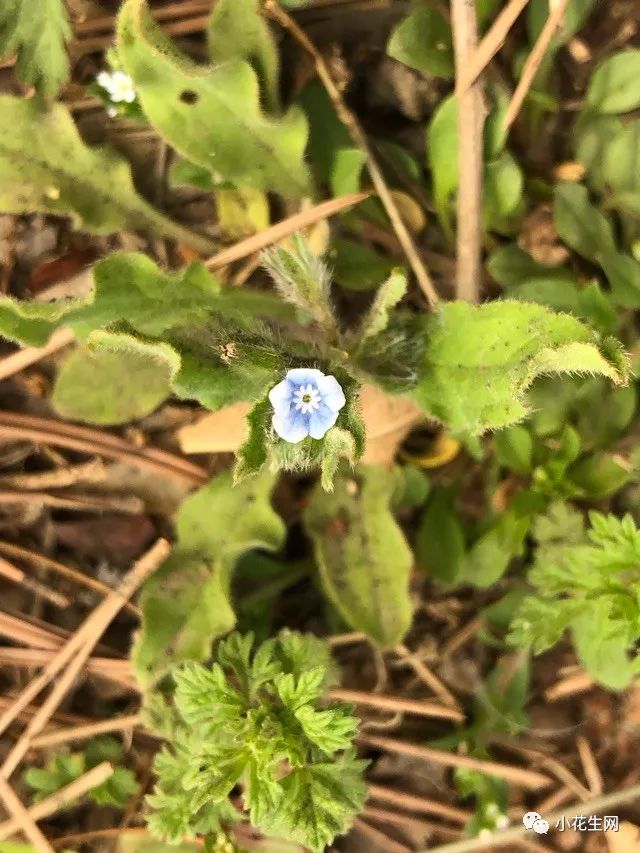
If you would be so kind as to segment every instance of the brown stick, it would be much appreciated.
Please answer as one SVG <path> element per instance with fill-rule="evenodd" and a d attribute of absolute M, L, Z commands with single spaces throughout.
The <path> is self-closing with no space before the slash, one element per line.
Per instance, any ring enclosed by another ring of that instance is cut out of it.
<path fill-rule="evenodd" d="M 340 91 L 334 81 L 328 66 L 320 52 L 306 34 L 288 14 L 273 0 L 266 0 L 263 9 L 293 37 L 314 60 L 316 71 L 329 96 L 338 117 L 345 127 L 355 145 L 363 153 L 368 172 L 376 192 L 380 199 L 417 280 L 431 308 L 437 305 L 439 298 L 432 281 L 418 253 L 410 233 L 402 218 L 364 131 L 354 113 L 348 108 Z"/>
<path fill-rule="evenodd" d="M 368 794 L 371 799 L 378 800 L 389 803 L 403 809 L 429 815 L 436 815 L 462 825 L 466 824 L 474 814 L 470 811 L 465 810 L 404 791 L 400 791 L 380 785 L 368 783 Z"/>
<path fill-rule="evenodd" d="M 41 735 L 32 739 L 32 747 L 49 747 L 63 743 L 87 739 L 96 735 L 121 731 L 133 728 L 140 724 L 140 717 L 138 713 L 109 720 L 103 720 L 83 726 L 73 727 Z"/>
<path fill-rule="evenodd" d="M 576 745 L 583 769 L 584 774 L 588 784 L 591 795 L 601 795 L 604 789 L 602 776 L 589 742 L 583 735 L 576 736 Z"/>
<path fill-rule="evenodd" d="M 159 539 L 122 580 L 121 585 L 100 603 L 44 669 L 40 675 L 33 679 L 0 718 L 0 735 L 18 715 L 63 668 L 69 664 L 63 678 L 59 680 L 51 693 L 29 723 L 22 736 L 9 753 L 2 767 L 2 772 L 7 779 L 15 768 L 28 748 L 32 738 L 39 734 L 51 715 L 55 711 L 70 685 L 83 666 L 84 662 L 106 628 L 121 608 L 123 604 L 168 555 L 171 546 L 165 539 Z"/>
<path fill-rule="evenodd" d="M 444 684 L 419 658 L 419 657 L 403 644 L 399 644 L 395 649 L 396 653 L 407 662 L 422 681 L 446 704 L 455 708 L 459 708 L 459 704 L 454 696 Z"/>
<path fill-rule="evenodd" d="M 26 503 L 84 512 L 99 512 L 110 511 L 136 515 L 140 514 L 144 509 L 144 503 L 141 499 L 134 496 L 113 496 L 105 497 L 81 494 L 63 496 L 53 495 L 46 492 L 32 491 L 28 492 L 18 491 L 0 490 L 0 505 Z"/>
<path fill-rule="evenodd" d="M 457 258 L 456 297 L 473 303 L 478 302 L 481 277 L 481 235 L 483 152 L 483 128 L 485 117 L 485 110 L 480 81 L 476 82 L 458 97 L 458 162 L 459 180 L 457 198 Z M 456 74 L 456 78 L 461 77 L 477 47 L 478 40 L 476 6 L 475 0 L 451 0 L 451 10 Z"/>
<path fill-rule="evenodd" d="M 326 693 L 329 698 L 373 708 L 396 712 L 407 713 L 430 718 L 448 719 L 457 722 L 465 721 L 465 715 L 460 711 L 456 709 L 425 700 L 409 699 L 401 697 L 369 693 L 362 691 L 340 688 L 333 688 Z"/>
<path fill-rule="evenodd" d="M 50 816 L 65 806 L 76 801 L 89 791 L 101 784 L 113 774 L 114 768 L 107 762 L 103 762 L 53 794 L 47 797 L 28 809 L 28 813 L 32 821 L 37 821 Z M 4 840 L 21 829 L 21 824 L 15 817 L 0 824 L 0 841 Z"/>
<path fill-rule="evenodd" d="M 549 16 L 535 44 L 524 65 L 521 76 L 507 110 L 504 121 L 505 128 L 509 128 L 513 123 L 519 112 L 552 39 L 563 20 L 569 0 L 557 0 L 556 4 L 550 8 Z"/>
<path fill-rule="evenodd" d="M 585 692 L 596 686 L 594 679 L 585 672 L 578 672 L 565 678 L 553 685 L 545 691 L 544 695 L 546 700 L 551 702 L 570 697 L 578 693 Z"/>
<path fill-rule="evenodd" d="M 65 608 L 69 606 L 71 602 L 66 596 L 54 590 L 49 589 L 46 585 L 28 576 L 25 572 L 14 565 L 4 558 L 0 557 L 0 576 L 12 582 L 20 585 L 32 591 L 46 599 L 59 608 Z"/>
<path fill-rule="evenodd" d="M 212 269 L 222 267 L 248 256 L 263 249 L 308 226 L 357 204 L 369 197 L 369 193 L 356 193 L 329 200 L 297 213 L 290 217 L 217 253 L 205 262 L 206 266 Z"/>
<path fill-rule="evenodd" d="M 53 333 L 48 343 L 42 347 L 26 347 L 0 360 L 0 380 L 4 380 L 45 357 L 75 342 L 75 335 L 69 328 L 60 328 Z"/>
<path fill-rule="evenodd" d="M 23 560 L 36 566 L 45 568 L 99 593 L 108 595 L 112 591 L 109 586 L 95 579 L 41 554 L 11 543 L 0 541 L 0 553 Z M 136 616 L 140 617 L 140 610 L 128 601 L 124 608 Z"/>
<path fill-rule="evenodd" d="M 208 475 L 203 468 L 170 453 L 152 448 L 138 448 L 123 439 L 106 432 L 54 420 L 4 411 L 0 411 L 0 436 L 14 437 L 18 440 L 31 440 L 45 444 L 77 450 L 92 455 L 96 454 L 129 462 L 188 482 L 194 486 L 203 485 L 208 479 Z"/>
<path fill-rule="evenodd" d="M 6 779 L 0 776 L 0 798 L 7 810 L 18 824 L 20 830 L 25 836 L 34 846 L 39 853 L 52 853 L 53 849 L 36 825 L 33 819 L 25 807 L 6 780 Z"/>
<path fill-rule="evenodd" d="M 457 96 L 462 96 L 482 72 L 501 47 L 509 31 L 529 0 L 510 0 L 501 11 L 471 57 L 468 65 L 457 80 L 455 92 Z"/>
<path fill-rule="evenodd" d="M 91 656 L 86 662 L 86 670 L 88 674 L 112 681 L 129 690 L 138 692 L 139 688 L 131 671 L 131 663 L 127 660 Z M 51 649 L 22 649 L 10 647 L 0 647 L 0 662 L 16 666 L 41 667 L 49 663 L 56 651 Z"/>
<path fill-rule="evenodd" d="M 358 740 L 361 744 L 375 747 L 380 749 L 398 754 L 407 755 L 446 766 L 470 769 L 491 775 L 499 776 L 514 784 L 532 790 L 538 790 L 550 784 L 551 780 L 546 776 L 537 772 L 492 761 L 474 758 L 409 742 L 362 733 L 358 736 Z"/>

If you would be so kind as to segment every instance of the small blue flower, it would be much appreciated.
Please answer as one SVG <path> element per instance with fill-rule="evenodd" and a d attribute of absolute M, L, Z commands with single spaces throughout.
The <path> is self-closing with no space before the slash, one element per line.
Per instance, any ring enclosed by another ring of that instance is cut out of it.
<path fill-rule="evenodd" d="M 284 380 L 272 388 L 268 395 L 274 409 L 272 424 L 275 431 L 285 442 L 298 443 L 309 435 L 315 439 L 321 439 L 335 423 L 340 409 L 344 406 L 346 401 L 342 388 L 334 376 L 323 374 L 320 370 L 308 368 L 296 368 L 288 371 Z"/>

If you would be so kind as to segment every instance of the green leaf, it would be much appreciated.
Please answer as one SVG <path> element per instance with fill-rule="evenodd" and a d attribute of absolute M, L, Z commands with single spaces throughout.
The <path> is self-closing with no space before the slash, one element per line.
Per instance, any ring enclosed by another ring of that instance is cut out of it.
<path fill-rule="evenodd" d="M 293 770 L 282 781 L 283 794 L 280 809 L 274 822 L 273 830 L 281 832 L 291 839 L 307 846 L 315 853 L 322 853 L 337 835 L 342 835 L 347 832 L 353 819 L 363 806 L 366 795 L 366 787 L 361 776 L 366 763 L 348 757 L 335 764 L 315 764 Z"/>
<path fill-rule="evenodd" d="M 530 432 L 524 427 L 520 425 L 515 425 L 497 433 L 494 438 L 494 445 L 497 461 L 503 466 L 520 475 L 526 475 L 531 469 L 533 461 L 533 439 Z"/>
<path fill-rule="evenodd" d="M 522 553 L 524 541 L 532 522 L 532 514 L 523 508 L 513 507 L 502 514 L 475 542 L 466 555 L 463 576 L 464 581 L 480 588 L 487 588 L 496 582 L 506 571 L 512 559 Z"/>
<path fill-rule="evenodd" d="M 456 583 L 464 570 L 465 542 L 464 532 L 456 511 L 453 494 L 445 489 L 438 489 L 432 495 L 420 520 L 415 542 L 416 558 L 428 575 L 445 584 L 452 585 Z"/>
<path fill-rule="evenodd" d="M 35 99 L 15 98 L 4 94 L 0 99 L 0 211 L 19 214 L 39 212 L 54 215 L 71 217 L 75 226 L 91 233 L 109 234 L 122 230 L 143 230 L 175 239 L 209 254 L 214 244 L 170 220 L 145 202 L 136 192 L 132 182 L 129 163 L 108 148 L 89 148 L 82 140 L 68 111 L 61 104 L 53 104 L 47 110 Z"/>
<path fill-rule="evenodd" d="M 487 260 L 487 268 L 491 276 L 506 290 L 515 290 L 524 282 L 537 279 L 559 281 L 573 281 L 571 274 L 566 268 L 549 266 L 536 262 L 529 254 L 514 243 L 507 243 L 494 251 Z"/>
<path fill-rule="evenodd" d="M 143 687 L 148 687 L 174 663 L 185 660 L 203 660 L 209 653 L 213 640 L 231 629 L 236 622 L 230 599 L 231 576 L 235 564 L 242 554 L 254 548 L 276 551 L 282 546 L 286 531 L 283 523 L 270 506 L 269 497 L 274 485 L 273 475 L 264 473 L 233 487 L 231 472 L 225 471 L 184 501 L 177 518 L 177 545 L 167 562 L 145 585 L 141 594 L 142 628 L 133 649 L 133 664 L 136 677 Z"/>
<path fill-rule="evenodd" d="M 612 495 L 625 485 L 631 478 L 631 473 L 628 466 L 621 464 L 614 455 L 606 453 L 601 453 L 588 456 L 574 463 L 568 471 L 568 475 L 573 483 L 588 497 L 594 499 L 601 499 Z"/>
<path fill-rule="evenodd" d="M 602 176 L 605 183 L 614 195 L 619 193 L 640 192 L 640 120 L 635 120 L 621 127 L 610 140 L 605 150 L 602 165 Z"/>
<path fill-rule="evenodd" d="M 328 257 L 333 267 L 334 280 L 347 289 L 357 291 L 364 291 L 371 290 L 379 286 L 391 273 L 395 265 L 393 261 L 360 242 L 346 238 L 339 237 L 332 240 L 331 247 Z"/>
<path fill-rule="evenodd" d="M 621 121 L 615 116 L 587 112 L 580 115 L 574 129 L 575 139 L 574 147 L 576 160 L 585 167 L 589 184 L 598 190 L 603 192 L 606 183 L 603 172 L 603 165 L 608 148 L 611 142 L 624 127 Z"/>
<path fill-rule="evenodd" d="M 508 152 L 503 152 L 500 156 L 486 164 L 484 174 L 483 214 L 485 227 L 489 230 L 500 230 L 506 219 L 515 213 L 522 199 L 524 182 L 523 173 L 514 157 Z"/>
<path fill-rule="evenodd" d="M 401 640 L 410 626 L 412 611 L 408 585 L 413 559 L 404 536 L 389 509 L 397 484 L 396 477 L 381 468 L 362 466 L 355 477 L 344 476 L 338 480 L 334 492 L 329 495 L 318 486 L 314 489 L 304 516 L 305 528 L 312 539 L 324 590 L 350 627 L 364 633 L 382 647 L 391 647 Z"/>
<path fill-rule="evenodd" d="M 227 679 L 220 665 L 216 664 L 210 669 L 194 662 L 190 662 L 175 670 L 174 677 L 176 685 L 175 704 L 183 719 L 190 724 L 206 722 L 215 726 L 233 720 L 245 710 L 245 702 L 239 692 L 233 688 Z"/>
<path fill-rule="evenodd" d="M 145 0 L 126 0 L 119 16 L 117 35 L 118 54 L 134 83 L 143 109 L 150 122 L 183 157 L 229 181 L 243 186 L 275 191 L 289 197 L 300 197 L 308 191 L 309 181 L 303 157 L 307 139 L 307 125 L 303 113 L 294 107 L 280 118 L 270 118 L 261 110 L 258 77 L 249 63 L 239 59 L 205 67 L 196 65 L 179 51 L 164 35 L 151 16 Z"/>
<path fill-rule="evenodd" d="M 362 344 L 366 339 L 377 336 L 386 329 L 389 324 L 392 311 L 405 295 L 407 288 L 407 281 L 403 270 L 398 269 L 393 271 L 389 277 L 379 288 L 369 309 L 365 315 L 354 337 Z"/>
<path fill-rule="evenodd" d="M 367 156 L 358 148 L 351 148 L 341 148 L 336 151 L 333 161 L 329 180 L 332 196 L 337 197 L 359 192 L 362 184 L 362 172 Z"/>
<path fill-rule="evenodd" d="M 451 302 L 442 306 L 439 313 L 425 319 L 426 350 L 420 380 L 412 395 L 427 412 L 445 423 L 456 433 L 479 434 L 486 430 L 509 426 L 523 419 L 529 410 L 524 394 L 536 377 L 548 373 L 575 373 L 598 374 L 608 377 L 614 384 L 626 384 L 626 368 L 620 362 L 620 353 L 606 341 L 599 345 L 592 332 L 576 319 L 568 315 L 554 314 L 542 306 L 512 301 L 502 301 L 473 306 L 463 302 Z"/>
<path fill-rule="evenodd" d="M 61 416 L 69 419 L 104 425 L 117 425 L 143 417 L 154 409 L 170 395 L 169 374 L 166 364 L 135 353 L 122 354 L 106 350 L 90 351 L 79 347 L 67 358 L 57 375 L 51 399 L 52 405 Z"/>
<path fill-rule="evenodd" d="M 611 224 L 601 212 L 590 202 L 587 188 L 578 184 L 565 182 L 557 185 L 554 191 L 554 222 L 560 238 L 579 254 L 586 258 L 597 262 L 602 255 L 615 249 L 615 242 Z"/>
<path fill-rule="evenodd" d="M 551 49 L 554 53 L 559 46 L 567 42 L 583 25 L 596 4 L 596 0 L 569 0 L 563 23 L 559 31 L 554 37 L 551 43 Z M 534 44 L 539 36 L 549 16 L 549 0 L 531 0 L 527 8 L 527 29 L 530 43 Z"/>
<path fill-rule="evenodd" d="M 333 315 L 330 297 L 331 276 L 324 261 L 313 253 L 307 241 L 298 233 L 293 236 L 293 248 L 289 250 L 279 246 L 264 251 L 261 257 L 263 266 L 270 274 L 278 291 L 284 299 L 302 311 L 304 316 L 309 316 L 329 335 L 336 336 L 336 321 Z"/>
<path fill-rule="evenodd" d="M 452 228 L 452 219 L 449 207 L 450 201 L 458 186 L 458 165 L 456 157 L 458 133 L 457 127 L 458 119 L 457 101 L 453 95 L 443 100 L 436 110 L 427 129 L 427 159 L 433 182 L 433 200 L 437 215 L 444 228 L 451 234 Z"/>
<path fill-rule="evenodd" d="M 70 66 L 65 45 L 72 37 L 72 30 L 64 0 L 5 0 L 0 9 L 0 59 L 17 52 L 16 74 L 23 84 L 34 86 L 39 94 L 52 97 L 69 78 Z"/>
<path fill-rule="evenodd" d="M 425 74 L 448 79 L 453 79 L 453 53 L 450 27 L 439 11 L 429 5 L 418 4 L 409 13 L 393 30 L 387 46 L 388 55 L 410 67 Z"/>
<path fill-rule="evenodd" d="M 587 105 L 594 111 L 607 114 L 628 112 L 640 106 L 640 89 L 637 82 L 640 77 L 640 49 L 626 49 L 604 59 L 597 67 L 591 77 L 587 91 Z"/>
<path fill-rule="evenodd" d="M 610 284 L 612 299 L 616 305 L 626 308 L 633 309 L 640 308 L 640 263 L 632 257 L 615 250 L 611 250 L 602 254 L 599 261 Z"/>
<path fill-rule="evenodd" d="M 220 63 L 236 60 L 245 60 L 251 64 L 258 76 L 263 90 L 267 107 L 270 112 L 279 112 L 279 59 L 277 49 L 271 32 L 260 10 L 259 0 L 220 0 L 214 7 L 209 20 L 208 31 L 209 52 L 213 60 Z"/>

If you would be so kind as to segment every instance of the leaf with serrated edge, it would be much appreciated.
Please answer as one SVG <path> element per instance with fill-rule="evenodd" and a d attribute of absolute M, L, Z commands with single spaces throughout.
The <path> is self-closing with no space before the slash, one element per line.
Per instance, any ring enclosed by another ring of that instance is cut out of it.
<path fill-rule="evenodd" d="M 553 313 L 541 305 L 510 301 L 493 302 L 479 306 L 458 301 L 445 304 L 438 313 L 427 318 L 425 332 L 427 343 L 424 367 L 419 383 L 412 395 L 426 412 L 447 424 L 453 432 L 480 434 L 487 430 L 502 428 L 524 419 L 529 411 L 524 394 L 536 377 L 546 373 L 597 374 L 607 377 L 616 385 L 626 385 L 627 379 L 624 357 L 610 349 L 605 340 L 600 346 L 594 333 L 573 316 Z"/>
<path fill-rule="evenodd" d="M 395 474 L 376 467 L 361 466 L 356 476 L 337 478 L 334 492 L 328 495 L 319 485 L 314 489 L 304 516 L 305 527 L 312 539 L 324 590 L 350 627 L 363 632 L 373 641 L 383 647 L 391 647 L 402 640 L 411 623 L 412 609 L 408 586 L 413 560 L 412 554 L 401 530 L 389 508 L 398 484 Z"/>
<path fill-rule="evenodd" d="M 152 18 L 145 0 L 128 0 L 123 5 L 118 21 L 117 36 L 118 54 L 134 82 L 141 104 L 148 119 L 177 151 L 187 159 L 234 183 L 254 188 L 275 191 L 290 197 L 304 196 L 308 190 L 308 175 L 303 157 L 307 139 L 307 122 L 301 110 L 292 107 L 282 118 L 270 119 L 261 110 L 257 74 L 246 61 L 234 60 L 211 66 L 198 66 L 180 52 L 164 35 Z"/>
<path fill-rule="evenodd" d="M 76 226 L 87 232 L 106 235 L 123 230 L 144 230 L 175 239 L 208 254 L 213 246 L 211 241 L 200 237 L 164 216 L 141 198 L 134 189 L 129 164 L 115 152 L 103 147 L 90 148 L 82 140 L 66 108 L 59 104 L 52 104 L 47 110 L 35 99 L 26 99 L 3 95 L 0 99 L 0 212 L 21 214 L 37 212 L 60 216 L 70 216 Z"/>

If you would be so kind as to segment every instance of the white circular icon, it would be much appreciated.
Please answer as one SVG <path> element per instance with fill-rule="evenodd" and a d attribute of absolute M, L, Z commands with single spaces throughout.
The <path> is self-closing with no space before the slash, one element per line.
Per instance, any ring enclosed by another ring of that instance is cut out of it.
<path fill-rule="evenodd" d="M 549 829 L 549 825 L 548 821 L 542 818 L 538 818 L 533 824 L 532 829 L 538 834 L 544 834 L 548 833 Z"/>
<path fill-rule="evenodd" d="M 526 829 L 532 829 L 535 822 L 541 819 L 541 815 L 534 811 L 525 814 L 522 819 L 523 824 Z"/>

